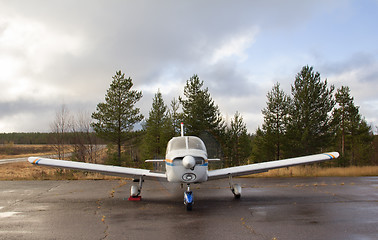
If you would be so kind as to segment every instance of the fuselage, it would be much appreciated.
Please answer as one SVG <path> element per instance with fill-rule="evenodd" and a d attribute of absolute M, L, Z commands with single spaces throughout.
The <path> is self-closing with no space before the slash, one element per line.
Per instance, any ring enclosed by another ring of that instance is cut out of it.
<path fill-rule="evenodd" d="M 201 139 L 197 137 L 193 136 L 183 136 L 172 138 L 168 143 L 166 153 L 166 160 L 165 158 L 167 179 L 169 182 L 192 183 L 198 183 L 202 182 L 207 181 L 208 173 L 208 164 L 207 151 L 205 145 Z"/>

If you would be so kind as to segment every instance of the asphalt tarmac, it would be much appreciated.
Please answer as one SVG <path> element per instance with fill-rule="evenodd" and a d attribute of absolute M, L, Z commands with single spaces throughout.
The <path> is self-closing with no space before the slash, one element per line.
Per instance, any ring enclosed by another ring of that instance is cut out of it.
<path fill-rule="evenodd" d="M 192 185 L 195 203 L 191 212 L 187 212 L 183 203 L 183 190 L 178 185 L 149 181 L 144 182 L 141 202 L 128 201 L 131 181 L 0 181 L 0 239 L 344 239 L 378 239 L 378 177 L 360 177 L 358 178 L 235 178 L 234 183 L 240 183 L 243 187 L 242 198 L 235 200 L 228 186 L 228 180 L 213 181 L 198 185 Z"/>

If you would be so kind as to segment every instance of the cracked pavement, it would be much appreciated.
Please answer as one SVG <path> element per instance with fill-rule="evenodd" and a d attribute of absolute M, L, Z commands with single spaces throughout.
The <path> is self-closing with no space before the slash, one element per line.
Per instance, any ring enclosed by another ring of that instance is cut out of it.
<path fill-rule="evenodd" d="M 97 181 L 0 181 L 0 239 L 178 239 L 343 239 L 375 239 L 378 235 L 378 177 L 361 177 L 357 178 L 238 178 L 233 181 L 240 183 L 243 189 L 242 199 L 234 200 L 226 179 L 192 186 L 195 201 L 192 212 L 187 212 L 183 204 L 183 189 L 174 184 L 145 181 L 142 191 L 142 201 L 138 202 L 127 201 L 132 182 L 128 180 L 114 181 L 101 180 Z"/>

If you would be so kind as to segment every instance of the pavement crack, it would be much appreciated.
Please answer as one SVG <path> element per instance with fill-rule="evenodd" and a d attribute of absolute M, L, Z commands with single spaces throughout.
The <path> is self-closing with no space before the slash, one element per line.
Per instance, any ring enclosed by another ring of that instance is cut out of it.
<path fill-rule="evenodd" d="M 101 217 L 101 221 L 105 226 L 104 232 L 104 236 L 101 238 L 99 239 L 107 239 L 107 238 L 109 234 L 108 232 L 109 226 L 106 222 L 106 216 L 104 215 L 100 212 L 102 208 L 103 201 L 100 199 L 99 198 L 96 202 L 97 208 L 95 212 L 95 216 L 99 216 Z"/>
<path fill-rule="evenodd" d="M 109 225 L 106 223 L 105 218 L 106 220 L 106 216 L 101 214 L 100 211 L 102 207 L 103 201 L 100 199 L 99 198 L 96 202 L 97 206 L 97 208 L 95 212 L 96 217 L 97 216 L 101 216 L 101 221 L 105 226 L 104 232 L 104 236 L 101 238 L 99 239 L 107 239 L 108 235 L 108 233 Z"/>
<path fill-rule="evenodd" d="M 102 213 L 101 212 L 104 200 L 98 199 L 96 203 L 97 204 L 97 208 L 95 212 L 95 215 L 100 217 L 101 219 L 100 221 L 105 225 L 104 236 L 100 239 L 107 239 L 109 235 L 108 229 L 109 231 L 109 226 L 106 220 L 106 215 Z M 127 181 L 125 180 L 120 180 L 118 183 L 118 185 L 112 188 L 110 192 L 109 191 L 108 199 L 114 198 L 114 194 L 116 193 L 116 190 L 122 187 L 127 184 Z"/>
<path fill-rule="evenodd" d="M 104 235 L 105 236 L 100 239 L 107 239 L 109 232 L 108 233 L 109 226 L 106 221 L 106 215 L 105 215 L 100 212 L 102 209 L 103 200 L 99 199 L 98 199 L 96 203 L 97 204 L 97 208 L 94 215 L 102 217 L 100 221 L 105 225 Z M 125 180 L 120 180 L 117 186 L 113 187 L 111 191 L 109 192 L 108 199 L 114 198 L 114 195 L 117 189 L 122 187 L 127 184 L 127 181 Z"/>
<path fill-rule="evenodd" d="M 257 232 L 256 231 L 251 225 L 247 224 L 246 219 L 242 217 L 240 220 L 241 223 L 244 228 L 245 228 L 251 233 L 257 236 L 259 236 L 265 239 L 270 239 L 268 238 L 262 234 Z"/>
<path fill-rule="evenodd" d="M 19 204 L 19 203 L 23 203 L 23 202 L 31 200 L 40 198 L 43 194 L 47 193 L 56 188 L 60 186 L 61 185 L 60 183 L 58 184 L 53 186 L 45 190 L 40 192 L 35 195 L 34 195 L 20 199 L 16 199 L 16 200 L 10 203 L 9 203 L 7 207 L 13 207 Z"/>
<path fill-rule="evenodd" d="M 122 187 L 127 184 L 127 181 L 122 179 L 123 180 L 119 180 L 119 184 L 117 186 L 113 187 L 109 194 L 109 198 L 114 198 L 114 193 L 115 195 L 116 190 Z"/>

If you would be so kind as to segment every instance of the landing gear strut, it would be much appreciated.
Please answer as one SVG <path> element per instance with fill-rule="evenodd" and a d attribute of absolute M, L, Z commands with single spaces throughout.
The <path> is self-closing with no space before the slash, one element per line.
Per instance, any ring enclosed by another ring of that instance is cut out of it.
<path fill-rule="evenodd" d="M 133 182 L 139 182 L 139 185 L 133 184 L 131 187 L 130 192 L 130 196 L 128 200 L 131 201 L 140 201 L 141 199 L 140 193 L 141 193 L 143 181 L 144 181 L 142 176 L 138 179 L 134 179 Z"/>
<path fill-rule="evenodd" d="M 229 178 L 229 182 L 230 188 L 233 194 L 234 194 L 234 198 L 236 199 L 240 199 L 242 190 L 240 185 L 238 184 L 233 184 L 232 177 L 232 175 L 230 175 Z"/>
<path fill-rule="evenodd" d="M 192 210 L 193 200 L 193 195 L 191 190 L 190 192 L 190 184 L 187 184 L 187 189 L 184 193 L 184 203 L 186 206 L 187 211 L 191 211 Z"/>

